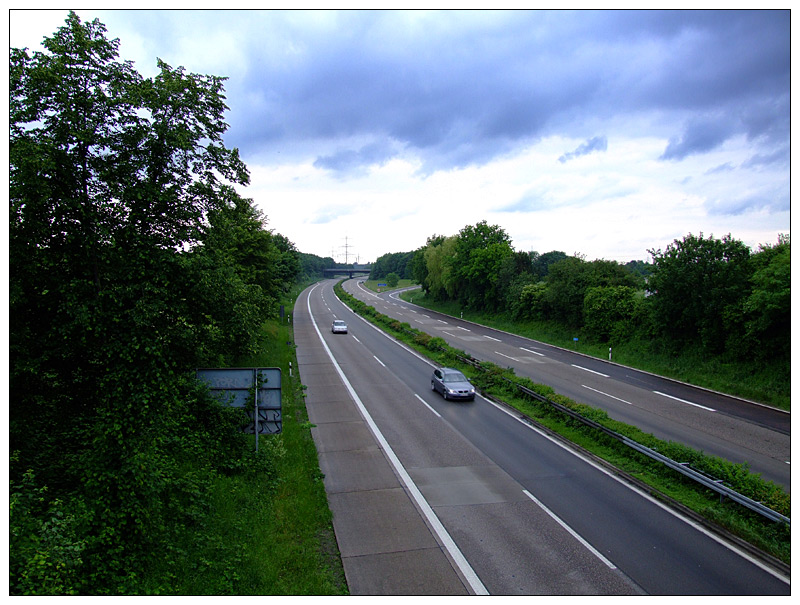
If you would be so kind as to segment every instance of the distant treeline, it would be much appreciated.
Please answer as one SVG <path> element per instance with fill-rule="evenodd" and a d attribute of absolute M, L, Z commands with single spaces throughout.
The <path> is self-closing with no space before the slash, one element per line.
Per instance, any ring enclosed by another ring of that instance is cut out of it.
<path fill-rule="evenodd" d="M 665 250 L 649 250 L 653 263 L 636 260 L 625 264 L 601 259 L 589 261 L 582 256 L 556 251 L 544 253 L 515 251 L 505 230 L 482 221 L 451 236 L 432 235 L 418 251 L 382 255 L 373 266 L 371 279 L 385 279 L 390 272 L 420 283 L 427 295 L 440 302 L 456 302 L 468 309 L 506 314 L 513 319 L 555 321 L 601 342 L 619 343 L 633 338 L 656 341 L 675 351 L 696 346 L 706 353 L 738 360 L 749 359 L 788 365 L 790 350 L 790 236 L 781 234 L 775 244 L 762 244 L 756 252 L 729 235 L 721 239 L 690 234 L 670 244 Z"/>
<path fill-rule="evenodd" d="M 323 277 L 325 269 L 333 268 L 338 265 L 332 257 L 320 257 L 314 254 L 299 252 L 300 270 L 300 280 L 319 278 Z"/>

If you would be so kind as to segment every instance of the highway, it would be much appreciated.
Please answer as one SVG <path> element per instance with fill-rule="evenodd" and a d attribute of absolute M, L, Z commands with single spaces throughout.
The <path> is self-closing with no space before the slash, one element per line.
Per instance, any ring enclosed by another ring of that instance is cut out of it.
<path fill-rule="evenodd" d="M 606 410 L 612 418 L 635 426 L 664 440 L 682 443 L 709 454 L 739 463 L 747 463 L 751 471 L 790 490 L 791 484 L 791 445 L 789 413 L 662 378 L 643 372 L 460 320 L 416 306 L 400 299 L 397 293 L 377 294 L 367 289 L 357 280 L 349 280 L 343 285 L 346 291 L 373 306 L 382 313 L 408 323 L 413 327 L 444 339 L 451 345 L 479 359 L 492 362 L 502 367 L 512 367 L 517 375 L 529 377 L 535 382 L 550 386 L 559 393 L 576 401 Z"/>
<path fill-rule="evenodd" d="M 405 493 L 415 495 L 416 509 L 426 516 L 425 525 L 436 529 L 437 539 L 469 593 L 505 595 L 627 594 L 696 595 L 790 594 L 789 579 L 632 487 L 594 461 L 584 457 L 495 404 L 478 396 L 474 402 L 448 402 L 430 391 L 431 364 L 349 311 L 334 295 L 332 279 L 305 290 L 295 304 L 295 328 L 300 376 L 326 376 L 324 381 L 317 378 L 307 392 L 319 418 L 327 403 L 334 404 L 333 389 L 346 384 L 348 398 L 356 402 L 378 445 L 375 449 L 359 446 L 358 457 L 377 450 L 393 463 L 394 475 L 403 479 Z M 340 545 L 370 536 L 371 509 L 360 511 L 334 507 L 334 525 Z M 314 430 L 327 436 L 325 448 L 318 444 L 321 454 L 333 451 L 331 435 L 345 435 L 348 423 L 333 430 L 335 418 L 326 418 L 329 423 Z M 388 573 L 396 573 L 400 553 L 383 553 L 370 564 L 385 561 Z M 385 542 L 393 541 L 386 527 L 403 534 L 405 522 L 391 523 L 378 519 Z M 332 334 L 329 325 L 336 317 L 348 322 L 349 334 Z M 364 521 L 359 528 L 342 522 L 346 511 Z M 344 568 L 354 570 L 366 557 L 348 557 Z M 341 478 L 326 475 L 325 482 L 330 495 Z M 325 348 L 327 356 L 307 351 L 319 345 Z"/>

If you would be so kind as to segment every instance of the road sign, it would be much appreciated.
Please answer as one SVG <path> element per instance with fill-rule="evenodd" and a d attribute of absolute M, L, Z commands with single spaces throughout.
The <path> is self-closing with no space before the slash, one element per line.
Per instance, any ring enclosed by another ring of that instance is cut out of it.
<path fill-rule="evenodd" d="M 256 433 L 256 449 L 259 434 L 276 434 L 282 432 L 281 387 L 281 368 L 202 368 L 196 370 L 197 378 L 207 384 L 212 393 L 230 406 L 244 408 L 251 422 L 241 428 L 247 433 Z M 255 430 L 256 422 L 257 417 L 258 431 Z"/>

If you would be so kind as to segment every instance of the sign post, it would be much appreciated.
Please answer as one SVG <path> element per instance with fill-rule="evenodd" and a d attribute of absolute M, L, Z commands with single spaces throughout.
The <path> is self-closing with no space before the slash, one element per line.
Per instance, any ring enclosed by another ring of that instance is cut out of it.
<path fill-rule="evenodd" d="M 202 368 L 196 370 L 197 379 L 206 383 L 212 393 L 230 406 L 244 409 L 253 422 L 242 427 L 242 431 L 254 433 L 256 450 L 258 451 L 259 434 L 277 434 L 282 432 L 281 383 L 281 368 Z M 246 410 L 252 392 L 253 406 L 251 411 Z"/>

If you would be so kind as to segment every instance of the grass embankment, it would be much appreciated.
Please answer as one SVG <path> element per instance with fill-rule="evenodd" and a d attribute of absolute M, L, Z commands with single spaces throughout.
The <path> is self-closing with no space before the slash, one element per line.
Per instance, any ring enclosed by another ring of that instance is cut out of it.
<path fill-rule="evenodd" d="M 238 367 L 279 367 L 282 371 L 282 434 L 259 437 L 259 452 L 268 454 L 269 468 L 261 469 L 255 456 L 252 472 L 229 477 L 219 476 L 214 478 L 211 503 L 204 533 L 214 539 L 179 545 L 183 552 L 181 569 L 174 572 L 174 594 L 211 595 L 347 595 L 348 590 L 332 525 L 332 516 L 329 508 L 305 406 L 303 389 L 298 376 L 292 325 L 288 321 L 293 309 L 287 299 L 285 319 L 268 321 L 263 325 L 261 352 L 252 358 L 239 360 Z"/>
<path fill-rule="evenodd" d="M 490 363 L 465 363 L 468 354 L 451 347 L 441 338 L 436 338 L 377 312 L 374 308 L 350 296 L 338 284 L 336 294 L 357 312 L 400 340 L 437 363 L 461 369 L 485 395 L 514 407 L 534 421 L 610 463 L 649 488 L 653 495 L 679 503 L 788 565 L 790 561 L 790 528 L 782 523 L 772 522 L 729 500 L 721 501 L 718 494 L 638 452 L 600 431 L 571 418 L 548 404 L 523 395 L 516 385 L 521 385 L 534 391 L 539 395 L 579 413 L 583 416 L 679 462 L 690 463 L 693 468 L 724 481 L 730 488 L 790 517 L 790 496 L 779 486 L 750 473 L 746 466 L 704 454 L 680 444 L 662 441 L 633 427 L 613 420 L 604 411 L 577 403 L 554 392 L 551 388 L 514 375 L 513 370 L 501 368 Z"/>
<path fill-rule="evenodd" d="M 708 356 L 701 351 L 686 350 L 677 354 L 671 351 L 658 351 L 652 342 L 641 342 L 634 339 L 611 347 L 611 355 L 614 362 L 705 388 L 755 401 L 790 411 L 791 397 L 790 373 L 780 368 L 759 367 L 743 362 L 729 362 Z M 456 303 L 443 303 L 431 300 L 420 289 L 400 293 L 401 298 L 423 307 L 490 327 L 602 359 L 609 359 L 609 344 L 594 341 L 579 330 L 571 330 L 554 322 L 536 321 L 515 321 L 501 314 L 493 314 L 464 310 Z"/>

